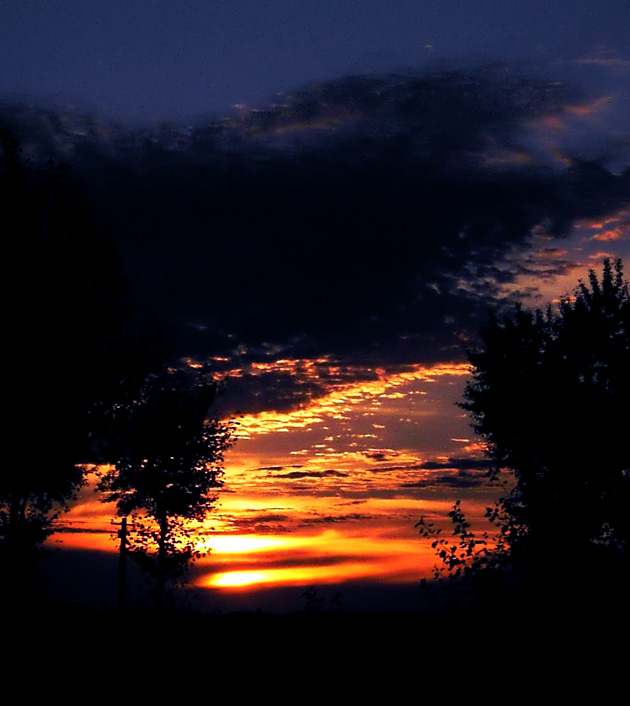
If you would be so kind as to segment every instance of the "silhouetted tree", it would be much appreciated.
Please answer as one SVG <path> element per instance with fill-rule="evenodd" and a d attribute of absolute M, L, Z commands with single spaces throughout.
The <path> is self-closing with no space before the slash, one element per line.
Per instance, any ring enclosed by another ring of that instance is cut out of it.
<path fill-rule="evenodd" d="M 231 445 L 233 426 L 208 417 L 209 408 L 217 396 L 217 386 L 206 374 L 165 368 L 161 374 L 149 377 L 138 398 L 118 409 L 117 416 L 125 431 L 126 449 L 111 471 L 103 477 L 100 486 L 105 493 L 104 501 L 116 501 L 119 516 L 133 515 L 130 551 L 141 567 L 156 580 L 156 608 L 161 609 L 166 583 L 183 575 L 189 563 L 200 555 L 195 533 L 190 527 L 190 521 L 203 521 L 216 502 L 216 492 L 222 486 L 224 452 Z"/>
<path fill-rule="evenodd" d="M 5 463 L 0 471 L 0 554 L 23 563 L 51 533 L 56 512 L 71 498 L 84 477 L 84 464 L 101 460 L 105 441 L 106 410 L 127 394 L 128 385 L 143 380 L 149 370 L 154 369 L 165 350 L 151 325 L 144 323 L 133 305 L 117 254 L 110 240 L 102 233 L 78 185 L 70 178 L 68 168 L 50 162 L 43 167 L 25 159 L 11 133 L 0 133 L 0 211 L 3 224 L 3 242 L 7 281 L 11 277 L 10 302 L 6 309 L 4 348 L 8 350 L 12 383 L 4 392 L 9 424 L 4 433 L 14 452 L 15 463 Z"/>
<path fill-rule="evenodd" d="M 630 536 L 630 449 L 627 438 L 630 404 L 630 299 L 628 282 L 623 279 L 622 262 L 605 260 L 601 279 L 591 270 L 588 283 L 580 282 L 572 297 L 563 298 L 558 307 L 532 313 L 519 306 L 501 321 L 493 317 L 481 336 L 481 347 L 468 353 L 474 377 L 467 386 L 462 407 L 472 414 L 475 431 L 485 438 L 494 467 L 513 471 L 511 490 L 486 515 L 499 529 L 499 546 L 493 550 L 487 536 L 475 536 L 457 505 L 451 514 L 458 543 L 450 543 L 421 521 L 421 533 L 432 538 L 447 574 L 461 575 L 501 564 L 543 582 L 580 568 L 605 574 L 627 564 Z"/>

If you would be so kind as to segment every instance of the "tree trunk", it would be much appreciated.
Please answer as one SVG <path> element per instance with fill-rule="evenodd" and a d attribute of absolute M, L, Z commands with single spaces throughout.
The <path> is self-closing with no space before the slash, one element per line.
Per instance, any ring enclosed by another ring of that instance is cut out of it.
<path fill-rule="evenodd" d="M 166 546 L 168 534 L 168 517 L 165 515 L 159 519 L 159 530 L 160 528 L 157 564 L 156 591 L 156 608 L 158 612 L 162 611 L 163 607 L 166 573 L 166 566 L 167 550 Z"/>
<path fill-rule="evenodd" d="M 127 518 L 126 516 L 121 519 L 120 529 L 117 534 L 120 540 L 119 565 L 117 604 L 119 613 L 125 612 L 126 606 L 125 596 L 126 586 L 126 569 L 128 548 L 127 545 Z"/>

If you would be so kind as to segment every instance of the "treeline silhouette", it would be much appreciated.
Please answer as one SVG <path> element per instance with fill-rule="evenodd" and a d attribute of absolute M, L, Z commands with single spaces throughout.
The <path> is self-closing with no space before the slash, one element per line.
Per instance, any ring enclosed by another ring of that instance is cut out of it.
<path fill-rule="evenodd" d="M 3 576 L 0 596 L 5 607 L 36 601 L 34 571 L 43 544 L 54 530 L 54 521 L 76 495 L 93 464 L 111 464 L 111 470 L 100 482 L 106 499 L 116 500 L 119 514 L 141 513 L 132 530 L 130 552 L 148 568 L 156 555 L 152 574 L 157 580 L 157 605 L 161 604 L 166 579 L 181 573 L 196 554 L 183 519 L 202 519 L 215 500 L 212 491 L 221 485 L 223 451 L 230 444 L 231 426 L 208 419 L 208 411 L 218 389 L 207 370 L 184 372 L 168 367 L 171 345 L 169 328 L 135 298 L 113 243 L 66 166 L 51 162 L 39 165 L 24 157 L 12 133 L 5 131 L 0 136 L 0 207 L 4 224 L 6 262 L 14 268 L 5 344 L 9 350 L 13 383 L 5 388 L 11 460 L 0 473 L 0 560 Z"/>

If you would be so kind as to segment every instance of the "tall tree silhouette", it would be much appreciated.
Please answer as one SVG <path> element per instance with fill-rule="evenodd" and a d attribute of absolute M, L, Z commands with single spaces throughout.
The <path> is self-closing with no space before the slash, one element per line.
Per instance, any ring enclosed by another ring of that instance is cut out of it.
<path fill-rule="evenodd" d="M 204 520 L 216 501 L 216 493 L 223 483 L 223 454 L 232 442 L 233 425 L 208 417 L 209 409 L 217 394 L 217 385 L 203 372 L 164 369 L 161 374 L 150 377 L 136 399 L 118 409 L 117 416 L 124 430 L 126 449 L 111 471 L 103 477 L 100 486 L 105 493 L 104 501 L 116 501 L 119 516 L 133 515 L 130 551 L 141 567 L 156 580 L 156 608 L 162 607 L 166 583 L 183 575 L 190 562 L 199 555 L 198 543 L 189 522 Z"/>
<path fill-rule="evenodd" d="M 165 350 L 159 337 L 147 332 L 154 327 L 144 323 L 134 307 L 118 256 L 110 240 L 104 235 L 77 183 L 70 177 L 68 167 L 50 162 L 42 167 L 25 159 L 11 133 L 0 134 L 0 207 L 3 223 L 5 261 L 13 272 L 10 288 L 11 302 L 6 311 L 5 345 L 10 351 L 14 384 L 8 389 L 9 428 L 6 435 L 15 453 L 15 463 L 5 464 L 0 472 L 0 551 L 20 563 L 39 546 L 51 532 L 56 510 L 69 500 L 85 476 L 82 464 L 102 459 L 108 408 L 124 396 L 131 382 L 139 382 L 157 365 Z"/>
<path fill-rule="evenodd" d="M 602 579 L 622 576 L 630 556 L 630 447 L 627 442 L 628 414 L 630 407 L 630 296 L 621 261 L 605 261 L 601 278 L 591 270 L 588 283 L 580 282 L 572 296 L 562 299 L 558 307 L 532 312 L 519 306 L 502 320 L 493 317 L 481 336 L 481 346 L 469 352 L 474 377 L 467 386 L 462 407 L 472 414 L 475 431 L 486 439 L 489 455 L 496 469 L 510 469 L 515 479 L 508 493 L 486 515 L 499 529 L 499 542 L 494 548 L 488 537 L 475 534 L 458 504 L 450 514 L 457 542 L 449 542 L 431 525 L 419 522 L 421 534 L 432 539 L 447 576 L 489 576 L 487 569 L 506 568 L 539 585 L 582 571 L 580 582 L 588 583 L 588 574 L 608 591 L 613 583 Z"/>

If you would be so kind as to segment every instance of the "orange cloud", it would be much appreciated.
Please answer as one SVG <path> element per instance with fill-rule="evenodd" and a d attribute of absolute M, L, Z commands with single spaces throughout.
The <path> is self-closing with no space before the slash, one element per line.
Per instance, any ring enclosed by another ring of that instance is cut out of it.
<path fill-rule="evenodd" d="M 582 220 L 577 224 L 577 228 L 581 230 L 586 230 L 595 231 L 591 237 L 594 240 L 602 242 L 620 240 L 624 238 L 630 238 L 630 208 L 624 208 L 601 219 L 586 219 Z"/>

